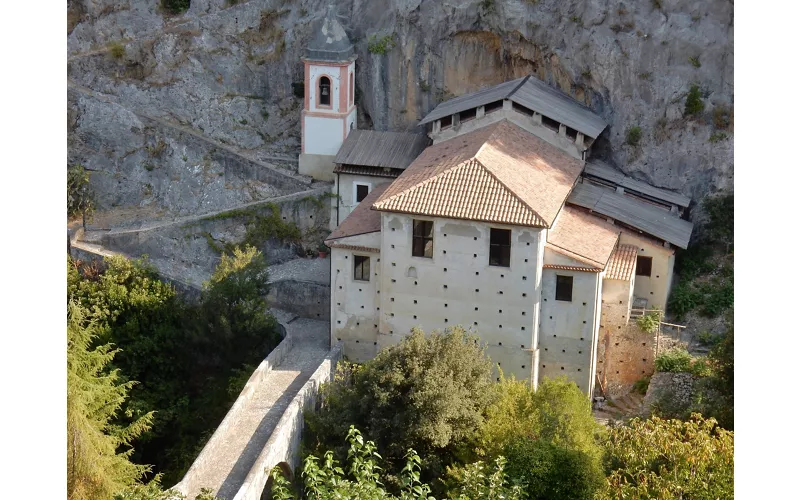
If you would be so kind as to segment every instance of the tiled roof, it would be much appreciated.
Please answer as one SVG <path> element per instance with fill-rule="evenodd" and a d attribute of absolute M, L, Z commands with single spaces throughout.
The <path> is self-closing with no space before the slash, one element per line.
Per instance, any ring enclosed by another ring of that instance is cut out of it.
<path fill-rule="evenodd" d="M 357 251 L 371 253 L 381 253 L 379 248 L 368 247 L 355 245 L 351 245 L 340 243 L 334 241 L 327 245 L 333 248 L 337 248 L 347 250 Z"/>
<path fill-rule="evenodd" d="M 506 120 L 428 147 L 381 196 L 373 205 L 378 210 L 518 225 L 545 227 L 551 226 L 583 167 L 582 162 Z"/>
<path fill-rule="evenodd" d="M 637 248 L 632 245 L 619 245 L 612 254 L 607 267 L 605 278 L 610 279 L 629 281 L 631 278 L 635 269 L 637 253 Z"/>
<path fill-rule="evenodd" d="M 380 196 L 390 184 L 382 184 L 374 187 L 371 191 L 326 239 L 326 243 L 330 247 L 329 241 L 356 235 L 380 231 L 381 225 L 381 213 L 370 208 L 375 199 Z"/>
<path fill-rule="evenodd" d="M 405 169 L 432 142 L 426 134 L 422 133 L 364 130 L 353 130 L 349 134 L 336 155 L 334 163 L 375 167 L 386 167 L 400 169 Z"/>
<path fill-rule="evenodd" d="M 596 273 L 602 270 L 595 268 L 582 267 L 576 266 L 559 265 L 549 264 L 544 264 L 543 268 L 547 269 L 562 270 L 572 271 L 587 272 L 594 272 Z"/>
<path fill-rule="evenodd" d="M 352 165 L 335 165 L 333 172 L 336 173 L 382 177 L 397 178 L 402 172 L 402 170 L 393 168 L 383 167 L 376 167 Z"/>
<path fill-rule="evenodd" d="M 547 236 L 547 244 L 549 248 L 560 253 L 568 252 L 574 255 L 569 256 L 577 259 L 600 269 L 604 269 L 617 243 L 620 231 L 613 225 L 597 217 L 570 206 L 565 206 L 561 211 L 554 227 Z"/>

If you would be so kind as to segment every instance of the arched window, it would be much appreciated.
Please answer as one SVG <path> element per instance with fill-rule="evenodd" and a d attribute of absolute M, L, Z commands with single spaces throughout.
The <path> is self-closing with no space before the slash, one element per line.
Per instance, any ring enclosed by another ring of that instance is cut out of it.
<path fill-rule="evenodd" d="M 330 81 L 328 77 L 323 76 L 319 78 L 319 104 L 325 106 L 330 106 L 331 102 Z"/>
<path fill-rule="evenodd" d="M 349 91 L 350 99 L 350 105 L 353 105 L 354 101 L 354 73 L 350 72 L 350 87 Z"/>

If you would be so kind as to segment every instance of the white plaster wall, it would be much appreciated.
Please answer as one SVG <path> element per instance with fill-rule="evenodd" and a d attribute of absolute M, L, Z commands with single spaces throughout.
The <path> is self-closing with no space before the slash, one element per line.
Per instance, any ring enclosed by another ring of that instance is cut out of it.
<path fill-rule="evenodd" d="M 304 128 L 305 138 L 304 145 L 306 154 L 321 155 L 336 155 L 338 152 L 343 142 L 342 118 L 336 117 L 330 118 L 304 115 Z"/>
<path fill-rule="evenodd" d="M 331 273 L 331 339 L 332 345 L 339 341 L 343 342 L 345 355 L 350 359 L 360 362 L 373 358 L 377 354 L 378 309 L 380 290 L 379 282 L 380 276 L 379 263 L 380 255 L 375 253 L 346 250 L 333 247 L 331 251 L 332 266 Z M 340 243 L 377 248 L 380 244 L 380 233 L 376 232 L 335 240 Z M 354 280 L 354 255 L 368 256 L 370 260 L 370 278 L 368 282 Z"/>
<path fill-rule="evenodd" d="M 338 174 L 338 185 L 334 185 L 333 194 L 338 193 L 340 198 L 339 205 L 339 224 L 341 224 L 344 220 L 358 205 L 355 201 L 354 192 L 355 183 L 370 184 L 370 192 L 377 186 L 384 184 L 391 183 L 395 178 L 359 175 L 347 174 Z M 334 221 L 336 216 L 334 213 Z"/>
<path fill-rule="evenodd" d="M 554 378 L 564 375 L 574 381 L 583 392 L 591 394 L 594 381 L 594 362 L 597 331 L 596 327 L 599 311 L 597 307 L 598 297 L 602 292 L 601 273 L 543 269 L 542 274 L 542 300 L 539 336 L 540 359 L 538 368 L 540 383 L 545 377 Z M 555 300 L 556 275 L 573 276 L 572 302 Z"/>
<path fill-rule="evenodd" d="M 537 340 L 537 324 L 541 278 L 539 274 L 543 240 L 542 229 L 486 224 L 468 221 L 438 218 L 434 219 L 434 258 L 412 257 L 412 216 L 384 212 L 382 216 L 381 271 L 382 280 L 380 299 L 378 347 L 394 344 L 409 333 L 412 327 L 418 326 L 427 332 L 460 324 L 476 332 L 489 346 L 489 355 L 509 375 L 513 374 L 519 379 L 531 380 Z M 507 268 L 488 266 L 490 226 L 512 230 L 511 266 Z"/>
<path fill-rule="evenodd" d="M 309 77 L 310 81 L 309 94 L 309 110 L 316 112 L 336 112 L 339 108 L 339 99 L 341 82 L 340 79 L 340 68 L 332 66 L 319 66 L 311 64 L 309 68 Z M 330 109 L 327 107 L 320 108 L 317 101 L 319 85 L 319 76 L 328 76 L 331 81 L 332 105 Z"/>
<path fill-rule="evenodd" d="M 357 112 L 355 106 L 347 117 L 346 122 L 346 127 L 347 129 L 345 134 L 345 138 L 353 130 L 357 130 Z"/>
<path fill-rule="evenodd" d="M 620 244 L 628 244 L 637 246 L 637 256 L 648 256 L 653 258 L 652 264 L 651 277 L 635 276 L 634 285 L 634 296 L 648 299 L 648 309 L 656 307 L 665 310 L 669 295 L 674 263 L 674 250 L 666 248 L 630 234 L 623 232 L 621 235 Z"/>
<path fill-rule="evenodd" d="M 429 134 L 435 144 L 464 134 L 493 123 L 506 119 L 551 144 L 566 152 L 571 156 L 581 159 L 583 148 L 576 145 L 574 141 L 565 135 L 560 134 L 542 125 L 539 120 L 516 111 L 507 106 L 509 109 L 499 109 L 488 114 L 485 114 L 469 120 Z"/>

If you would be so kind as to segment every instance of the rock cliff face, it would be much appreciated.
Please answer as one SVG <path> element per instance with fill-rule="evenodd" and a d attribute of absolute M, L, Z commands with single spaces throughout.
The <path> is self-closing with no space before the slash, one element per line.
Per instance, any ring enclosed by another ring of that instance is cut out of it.
<path fill-rule="evenodd" d="M 711 193 L 733 190 L 733 3 L 729 0 L 692 1 L 688 0 L 342 0 L 336 2 L 340 18 L 358 52 L 356 81 L 360 128 L 408 130 L 441 100 L 530 73 L 587 103 L 610 124 L 595 146 L 595 153 L 628 173 L 660 187 L 678 190 L 698 200 Z M 94 109 L 92 120 L 70 120 L 71 159 L 101 165 L 110 158 L 137 157 L 144 163 L 146 146 L 157 146 L 158 138 L 135 132 L 131 116 L 137 113 L 182 126 L 258 160 L 298 154 L 301 102 L 291 84 L 302 81 L 301 56 L 315 23 L 326 13 L 324 0 L 192 0 L 188 12 L 173 17 L 162 12 L 158 0 L 71 0 L 68 21 L 69 78 L 75 84 L 97 92 L 114 102 L 103 110 L 86 94 L 70 99 L 70 117 Z M 694 83 L 700 88 L 705 111 L 692 119 L 683 117 L 687 92 Z M 389 36 L 392 41 L 383 54 L 369 48 L 371 42 Z M 639 126 L 642 138 L 636 146 L 627 144 L 627 130 Z M 116 202 L 137 204 L 133 194 Z M 169 143 L 170 150 L 182 149 L 176 138 Z M 97 145 L 93 148 L 76 147 L 88 143 Z M 126 189 L 107 185 L 101 189 Z"/>

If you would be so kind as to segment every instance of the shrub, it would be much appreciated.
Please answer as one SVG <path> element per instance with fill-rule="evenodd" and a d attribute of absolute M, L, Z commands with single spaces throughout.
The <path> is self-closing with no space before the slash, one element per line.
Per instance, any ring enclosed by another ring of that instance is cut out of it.
<path fill-rule="evenodd" d="M 603 498 L 659 498 L 663 499 L 694 498 L 733 498 L 733 433 L 719 427 L 714 419 L 704 419 L 698 414 L 693 414 L 689 421 L 667 420 L 655 417 L 645 420 L 637 418 L 626 424 L 612 427 L 606 445 L 608 474 L 603 494 Z"/>
<path fill-rule="evenodd" d="M 634 383 L 633 388 L 634 392 L 644 395 L 646 394 L 650 383 L 651 377 L 647 376 L 642 378 L 638 380 Z"/>
<path fill-rule="evenodd" d="M 682 278 L 672 291 L 669 298 L 669 311 L 679 320 L 683 319 L 686 314 L 697 306 L 701 299 L 699 293 L 693 289 L 686 279 Z"/>
<path fill-rule="evenodd" d="M 393 38 L 394 34 L 390 34 L 379 38 L 377 35 L 371 35 L 368 39 L 368 50 L 370 53 L 384 55 L 396 45 Z"/>
<path fill-rule="evenodd" d="M 689 59 L 690 64 L 696 68 L 700 68 L 701 66 L 701 64 L 698 57 L 689 57 L 688 61 Z"/>
<path fill-rule="evenodd" d="M 168 13 L 174 15 L 182 13 L 189 9 L 190 5 L 190 0 L 161 0 L 161 5 L 164 10 Z"/>
<path fill-rule="evenodd" d="M 583 452 L 592 457 L 599 458 L 601 452 L 596 443 L 595 438 L 600 428 L 593 418 L 590 404 L 586 396 L 576 385 L 565 377 L 543 380 L 536 391 L 531 388 L 529 383 L 501 376 L 501 380 L 493 388 L 496 395 L 493 402 L 486 410 L 486 419 L 482 425 L 478 434 L 478 443 L 482 450 L 490 456 L 500 456 L 507 445 L 518 437 L 547 441 L 566 448 Z"/>
<path fill-rule="evenodd" d="M 67 184 L 67 215 L 71 218 L 79 215 L 82 217 L 84 229 L 86 228 L 86 222 L 91 219 L 96 207 L 95 195 L 90 186 L 90 174 L 81 164 L 76 164 L 68 169 Z"/>
<path fill-rule="evenodd" d="M 525 489 L 530 499 L 553 500 L 593 499 L 595 493 L 603 484 L 603 469 L 600 461 L 584 452 L 557 445 L 551 442 L 519 436 L 513 439 L 503 450 L 508 460 L 506 471 L 510 478 L 526 485 Z"/>
<path fill-rule="evenodd" d="M 334 450 L 341 459 L 345 451 L 340 445 L 351 424 L 363 429 L 365 434 L 375 441 L 384 454 L 389 471 L 398 472 L 408 447 L 418 450 L 425 459 L 427 468 L 441 473 L 444 465 L 451 463 L 482 422 L 484 412 L 492 397 L 491 365 L 476 337 L 467 335 L 462 327 L 454 327 L 442 333 L 434 332 L 426 337 L 422 330 L 415 329 L 398 344 L 385 349 L 358 370 L 342 374 L 322 388 L 323 408 L 318 412 L 305 415 L 308 425 L 307 442 L 313 443 L 311 448 Z"/>
<path fill-rule="evenodd" d="M 645 314 L 637 319 L 637 324 L 641 330 L 647 333 L 653 334 L 657 332 L 659 328 L 660 324 L 661 316 L 659 311 L 655 311 Z"/>
<path fill-rule="evenodd" d="M 626 137 L 626 143 L 631 146 L 636 146 L 639 144 L 642 134 L 641 128 L 638 126 L 632 126 L 627 130 Z"/>
<path fill-rule="evenodd" d="M 704 104 L 701 97 L 701 93 L 699 87 L 696 85 L 692 85 L 687 95 L 684 112 L 684 116 L 691 116 L 700 114 L 704 109 Z"/>
<path fill-rule="evenodd" d="M 713 132 L 709 138 L 709 142 L 714 143 L 716 143 L 726 139 L 727 135 L 725 133 L 717 132 Z"/>
<path fill-rule="evenodd" d="M 710 332 L 704 331 L 697 334 L 697 339 L 699 344 L 707 347 L 716 345 L 721 339 L 719 335 L 716 335 Z"/>
<path fill-rule="evenodd" d="M 125 56 L 126 51 L 125 47 L 120 42 L 114 41 L 116 42 L 111 42 L 108 46 L 109 54 L 115 59 L 120 59 Z"/>
<path fill-rule="evenodd" d="M 693 358 L 685 349 L 675 348 L 662 353 L 656 358 L 655 363 L 656 371 L 663 372 L 677 373 L 684 372 L 690 372 Z"/>
<path fill-rule="evenodd" d="M 721 129 L 724 130 L 730 128 L 731 110 L 728 106 L 716 106 L 715 107 L 712 113 L 712 117 L 714 125 L 717 129 Z"/>

